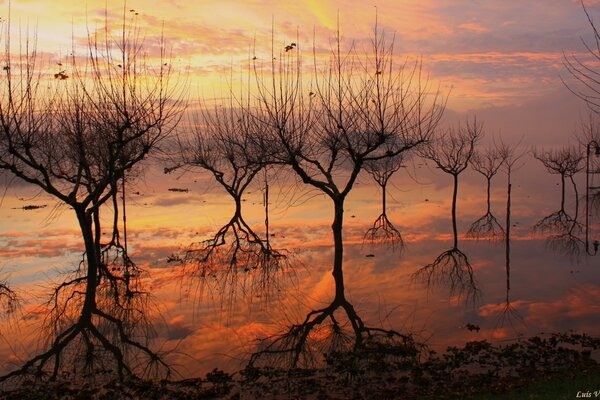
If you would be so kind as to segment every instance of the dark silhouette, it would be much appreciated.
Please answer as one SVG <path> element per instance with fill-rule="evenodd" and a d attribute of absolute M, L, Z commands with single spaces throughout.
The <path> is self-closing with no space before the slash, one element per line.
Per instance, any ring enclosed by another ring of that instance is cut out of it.
<path fill-rule="evenodd" d="M 474 118 L 473 122 L 467 121 L 466 125 L 448 129 L 435 140 L 422 148 L 421 152 L 424 157 L 434 162 L 439 169 L 453 177 L 453 191 L 451 212 L 452 216 L 453 240 L 452 248 L 443 252 L 431 263 L 421 268 L 415 273 L 415 277 L 423 279 L 429 287 L 436 284 L 448 285 L 451 295 L 465 296 L 466 300 L 476 300 L 479 291 L 472 267 L 466 255 L 459 249 L 456 213 L 456 206 L 458 190 L 458 177 L 468 166 L 473 155 L 476 144 L 483 134 L 482 127 Z"/>
<path fill-rule="evenodd" d="M 399 156 L 370 161 L 365 164 L 365 169 L 379 186 L 382 192 L 382 212 L 373 223 L 372 227 L 368 229 L 363 238 L 363 243 L 370 242 L 371 246 L 378 244 L 386 245 L 391 247 L 392 251 L 401 250 L 405 246 L 400 231 L 388 220 L 386 207 L 387 203 L 387 185 L 390 179 L 399 169 L 403 167 L 403 158 L 401 153 Z"/>
<path fill-rule="evenodd" d="M 597 255 L 600 243 L 597 239 L 590 238 L 590 233 L 594 224 L 596 217 L 600 216 L 600 182 L 597 181 L 600 174 L 600 128 L 595 120 L 594 116 L 590 115 L 588 122 L 582 125 L 582 131 L 577 138 L 581 146 L 585 148 L 585 166 L 586 182 L 585 205 L 585 219 L 584 223 L 585 235 L 585 250 L 587 255 Z"/>
<path fill-rule="evenodd" d="M 582 239 L 578 237 L 582 230 L 582 226 L 578 221 L 579 199 L 579 195 L 576 183 L 573 176 L 584 168 L 583 163 L 584 155 L 575 147 L 565 147 L 557 150 L 539 151 L 534 151 L 533 155 L 537 159 L 544 165 L 549 173 L 553 174 L 557 174 L 561 176 L 561 205 L 559 210 L 545 217 L 536 223 L 533 228 L 533 232 L 548 233 L 548 245 L 552 248 L 572 256 L 576 256 L 580 253 L 580 249 L 585 245 Z M 574 193 L 575 204 L 574 211 L 574 216 L 572 216 L 565 211 L 565 203 L 566 181 L 567 177 L 571 183 Z"/>
<path fill-rule="evenodd" d="M 330 347 L 334 351 L 352 346 L 356 349 L 364 346 L 366 341 L 377 336 L 407 342 L 410 338 L 397 332 L 367 326 L 346 297 L 343 264 L 343 236 L 344 204 L 360 173 L 368 162 L 397 156 L 428 141 L 442 114 L 444 108 L 436 95 L 427 99 L 429 89 L 423 85 L 420 64 L 394 66 L 392 54 L 393 42 L 388 44 L 376 26 L 370 56 L 360 61 L 353 47 L 348 53 L 342 52 L 340 37 L 338 33 L 327 69 L 321 71 L 315 60 L 315 87 L 305 93 L 302 81 L 302 65 L 299 46 L 292 52 L 273 54 L 268 70 L 274 72 L 266 78 L 259 67 L 255 65 L 261 109 L 260 117 L 270 145 L 278 144 L 279 150 L 275 155 L 278 162 L 289 166 L 304 183 L 324 193 L 331 201 L 333 208 L 332 230 L 334 247 L 332 273 L 335 284 L 334 298 L 326 307 L 309 312 L 302 322 L 291 327 L 285 333 L 267 339 L 263 350 L 253 355 L 250 365 L 267 356 L 278 358 L 294 366 L 310 347 L 310 333 L 318 326 L 330 321 L 329 335 Z M 342 312 L 352 329 L 353 335 L 345 334 L 337 311 Z"/>
<path fill-rule="evenodd" d="M 563 64 L 567 71 L 575 80 L 569 83 L 563 81 L 566 87 L 576 96 L 586 102 L 590 110 L 596 114 L 600 113 L 600 82 L 597 78 L 598 71 L 596 61 L 600 56 L 600 34 L 592 18 L 585 5 L 582 0 L 581 4 L 590 26 L 593 33 L 593 39 L 592 44 L 582 40 L 584 46 L 587 53 L 586 56 L 579 56 L 574 53 L 563 55 Z"/>
<path fill-rule="evenodd" d="M 17 294 L 11 287 L 8 281 L 3 279 L 4 280 L 0 280 L 0 307 L 6 314 L 10 314 L 14 312 L 17 308 L 19 303 L 19 298 Z"/>
<path fill-rule="evenodd" d="M 84 374 L 106 373 L 122 379 L 127 375 L 155 371 L 167 375 L 170 370 L 161 357 L 150 349 L 146 314 L 148 297 L 141 287 L 140 271 L 127 256 L 126 233 L 119 235 L 118 194 L 124 194 L 126 174 L 131 179 L 136 175 L 134 169 L 171 130 L 178 119 L 178 100 L 173 97 L 173 86 L 168 86 L 169 68 L 150 70 L 142 57 L 140 42 L 135 34 L 124 30 L 119 40 L 109 36 L 108 23 L 105 32 L 89 38 L 88 57 L 85 63 L 73 55 L 69 79 L 57 79 L 53 87 L 46 89 L 40 72 L 36 71 L 35 52 L 30 47 L 13 63 L 9 44 L 5 54 L 7 67 L 1 80 L 0 119 L 0 168 L 41 189 L 72 209 L 77 218 L 85 249 L 80 265 L 69 279 L 55 286 L 51 291 L 45 328 L 49 336 L 49 348 L 29 360 L 19 369 L 1 377 L 0 382 L 12 376 L 30 373 L 54 379 L 67 370 Z M 101 212 L 112 199 L 113 218 L 111 241 L 102 242 Z M 125 209 L 121 208 L 123 221 L 125 227 Z M 116 68 L 117 58 L 122 67 Z"/>
<path fill-rule="evenodd" d="M 512 175 L 513 171 L 521 167 L 520 160 L 524 154 L 517 152 L 517 146 L 511 146 L 501 142 L 496 148 L 498 155 L 503 161 L 501 166 L 507 177 L 506 223 L 504 231 L 505 233 L 505 262 L 506 284 L 506 294 L 504 306 L 498 319 L 497 326 L 503 327 L 508 322 L 513 329 L 515 328 L 515 322 L 519 322 L 523 323 L 523 318 L 513 306 L 510 299 L 511 281 L 511 217 L 512 195 Z"/>
<path fill-rule="evenodd" d="M 472 168 L 486 178 L 486 184 L 487 194 L 486 201 L 487 207 L 485 215 L 480 218 L 473 223 L 467 232 L 465 236 L 476 239 L 489 239 L 487 240 L 501 239 L 504 237 L 505 231 L 491 211 L 491 185 L 492 179 L 498 172 L 504 161 L 498 149 L 489 147 L 483 152 L 479 152 L 475 151 L 472 156 L 470 161 Z"/>
<path fill-rule="evenodd" d="M 210 238 L 201 242 L 191 244 L 185 251 L 181 260 L 186 268 L 185 275 L 192 275 L 202 279 L 202 283 L 211 282 L 210 277 L 218 286 L 222 296 L 228 297 L 226 303 L 229 307 L 233 305 L 240 284 L 243 291 L 248 294 L 250 299 L 257 295 L 268 296 L 271 290 L 276 288 L 277 277 L 289 267 L 287 251 L 273 249 L 268 238 L 268 231 L 265 239 L 261 238 L 244 220 L 242 212 L 243 195 L 258 174 L 269 165 L 271 158 L 268 150 L 257 144 L 258 137 L 261 133 L 257 125 L 256 118 L 245 104 L 238 103 L 232 98 L 227 108 L 217 107 L 212 111 L 204 108 L 193 125 L 193 133 L 189 139 L 180 138 L 181 165 L 193 168 L 199 167 L 211 173 L 215 179 L 233 199 L 235 208 L 231 219 Z M 265 200 L 266 222 L 268 227 L 268 204 Z"/>

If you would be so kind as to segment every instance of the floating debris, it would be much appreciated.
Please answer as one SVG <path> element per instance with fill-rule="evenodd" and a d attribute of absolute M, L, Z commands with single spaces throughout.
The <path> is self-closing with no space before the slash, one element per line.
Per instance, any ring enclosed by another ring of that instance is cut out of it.
<path fill-rule="evenodd" d="M 41 209 L 47 207 L 47 204 L 42 204 L 44 205 L 27 205 L 20 207 L 16 207 L 12 209 L 20 209 L 28 211 L 29 210 L 34 210 Z"/>
<path fill-rule="evenodd" d="M 54 78 L 57 79 L 61 80 L 65 80 L 69 78 L 69 76 L 65 74 L 65 70 L 62 70 L 55 74 L 54 73 Z"/>
<path fill-rule="evenodd" d="M 167 263 L 183 263 L 183 259 L 180 256 L 172 254 L 167 257 Z"/>

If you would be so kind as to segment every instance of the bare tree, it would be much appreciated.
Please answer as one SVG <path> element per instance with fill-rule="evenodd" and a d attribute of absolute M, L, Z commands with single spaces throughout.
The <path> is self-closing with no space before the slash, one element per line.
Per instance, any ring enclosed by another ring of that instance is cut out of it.
<path fill-rule="evenodd" d="M 363 239 L 363 243 L 369 241 L 373 247 L 376 244 L 389 245 L 394 252 L 397 249 L 402 250 L 404 243 L 400 231 L 388 220 L 386 207 L 387 205 L 387 185 L 390 179 L 399 169 L 403 167 L 403 154 L 397 156 L 370 161 L 365 164 L 365 169 L 373 179 L 379 186 L 382 193 L 382 211 L 373 224 L 366 232 Z"/>
<path fill-rule="evenodd" d="M 507 190 L 505 231 L 505 263 L 506 285 L 506 294 L 504 306 L 498 319 L 497 326 L 503 327 L 507 322 L 514 328 L 516 322 L 523 322 L 522 316 L 518 312 L 513 306 L 510 299 L 511 281 L 511 218 L 512 196 L 512 173 L 522 166 L 520 162 L 525 153 L 517 151 L 519 144 L 512 146 L 502 141 L 495 147 L 499 156 L 504 162 L 500 165 L 507 177 Z"/>
<path fill-rule="evenodd" d="M 560 247 L 572 254 L 577 254 L 580 240 L 574 234 L 581 230 L 581 225 L 578 221 L 579 197 L 576 183 L 573 176 L 584 168 L 583 163 L 584 156 L 577 147 L 565 147 L 557 150 L 538 151 L 534 150 L 533 155 L 537 159 L 542 163 L 549 173 L 560 175 L 561 179 L 561 204 L 559 210 L 545 217 L 536 223 L 533 228 L 534 232 L 541 232 L 553 234 L 550 238 L 551 243 Z M 575 202 L 574 218 L 565 211 L 565 206 L 566 178 L 570 181 L 574 192 Z"/>
<path fill-rule="evenodd" d="M 476 299 L 478 290 L 472 267 L 469 262 L 467 256 L 458 248 L 458 235 L 456 213 L 456 208 L 458 189 L 458 177 L 468 166 L 474 153 L 476 144 L 483 134 L 482 126 L 475 118 L 472 122 L 467 121 L 466 125 L 448 129 L 434 141 L 422 148 L 421 152 L 424 157 L 433 161 L 440 170 L 453 176 L 453 191 L 451 211 L 452 215 L 453 239 L 453 247 L 449 250 L 443 252 L 430 264 L 423 267 L 416 272 L 415 276 L 425 280 L 428 286 L 436 284 L 449 285 L 450 294 L 465 295 L 467 299 Z"/>
<path fill-rule="evenodd" d="M 302 62 L 299 45 L 291 51 L 273 53 L 266 73 L 257 66 L 256 71 L 263 124 L 272 144 L 277 144 L 279 149 L 275 154 L 279 161 L 289 166 L 304 183 L 323 192 L 331 201 L 333 208 L 332 230 L 334 251 L 332 273 L 335 285 L 334 299 L 326 307 L 309 312 L 304 320 L 282 334 L 269 338 L 264 349 L 253 356 L 250 365 L 265 356 L 280 357 L 293 365 L 297 364 L 304 351 L 309 348 L 309 335 L 318 326 L 330 321 L 331 342 L 333 346 L 354 344 L 354 348 L 365 346 L 365 341 L 381 334 L 385 337 L 406 341 L 411 339 L 396 332 L 366 326 L 346 296 L 343 263 L 343 236 L 344 204 L 366 163 L 397 156 L 427 142 L 430 138 L 442 114 L 444 107 L 437 94 L 428 97 L 428 88 L 423 82 L 420 63 L 412 65 L 394 65 L 393 47 L 376 28 L 369 56 L 361 63 L 353 46 L 347 53 L 343 53 L 338 31 L 327 68 L 322 70 L 315 59 L 315 80 L 311 89 L 302 83 Z M 343 334 L 343 324 L 335 313 L 339 310 L 347 319 L 352 329 L 353 340 Z"/>
<path fill-rule="evenodd" d="M 210 238 L 200 242 L 191 244 L 186 250 L 181 261 L 188 271 L 183 274 L 195 276 L 204 283 L 212 281 L 216 282 L 229 307 L 233 306 L 239 283 L 242 290 L 249 294 L 251 299 L 255 295 L 267 296 L 271 290 L 276 288 L 276 277 L 289 267 L 287 251 L 273 249 L 268 238 L 268 182 L 266 182 L 266 169 L 271 159 L 265 147 L 258 145 L 260 132 L 256 120 L 247 103 L 232 96 L 226 107 L 217 106 L 212 111 L 204 107 L 194 122 L 192 135 L 188 138 L 180 137 L 181 165 L 192 168 L 200 168 L 211 173 L 220 186 L 230 195 L 235 205 L 231 219 Z M 242 212 L 243 195 L 262 170 L 265 174 L 266 194 L 265 205 L 267 233 L 265 239 L 261 238 L 244 219 Z"/>
<path fill-rule="evenodd" d="M 584 224 L 585 234 L 585 250 L 587 255 L 596 255 L 599 247 L 599 241 L 590 239 L 590 233 L 593 233 L 594 219 L 600 215 L 600 187 L 597 180 L 600 175 L 600 127 L 594 115 L 590 113 L 588 121 L 581 124 L 581 130 L 576 137 L 581 147 L 585 149 L 585 171 L 586 177 L 585 210 Z"/>
<path fill-rule="evenodd" d="M 486 213 L 472 224 L 465 236 L 477 239 L 502 239 L 504 236 L 504 230 L 496 218 L 491 211 L 491 185 L 492 179 L 498 172 L 504 161 L 499 152 L 496 148 L 489 147 L 483 152 L 479 152 L 475 151 L 470 161 L 472 168 L 486 178 L 486 185 L 487 193 L 486 202 L 487 206 Z"/>
<path fill-rule="evenodd" d="M 597 62 L 600 58 L 600 33 L 595 24 L 591 15 L 582 0 L 581 4 L 593 33 L 593 40 L 591 44 L 582 39 L 583 45 L 588 53 L 584 56 L 579 56 L 574 53 L 568 54 L 563 54 L 563 65 L 569 73 L 575 80 L 568 83 L 562 80 L 566 87 L 576 96 L 586 102 L 591 111 L 597 114 L 600 112 L 600 83 Z"/>
<path fill-rule="evenodd" d="M 19 298 L 17 294 L 11 287 L 8 281 L 4 279 L 0 281 L 0 307 L 8 314 L 12 313 L 16 310 L 19 303 Z"/>
<path fill-rule="evenodd" d="M 579 56 L 574 53 L 563 55 L 563 65 L 574 80 L 570 82 L 563 81 L 566 87 L 576 96 L 586 102 L 592 113 L 596 114 L 600 113 L 600 104 L 599 100 L 600 86 L 598 67 L 597 63 L 600 58 L 600 34 L 592 17 L 582 0 L 581 4 L 593 34 L 593 40 L 591 44 L 581 39 L 587 53 L 585 56 Z M 585 250 L 588 255 L 596 255 L 600 244 L 599 240 L 594 240 L 593 244 L 594 250 L 590 250 L 590 210 L 600 210 L 600 191 L 593 190 L 590 194 L 590 177 L 594 175 L 596 170 L 590 167 L 590 156 L 594 148 L 596 155 L 600 154 L 600 142 L 594 122 L 590 119 L 590 123 L 585 128 L 585 143 L 581 143 L 586 149 L 586 196 L 585 237 Z"/>
<path fill-rule="evenodd" d="M 137 28 L 131 28 L 124 14 L 122 35 L 117 40 L 109 35 L 108 20 L 103 34 L 90 35 L 86 65 L 81 63 L 75 49 L 68 65 L 52 77 L 42 73 L 36 62 L 35 46 L 27 42 L 22 53 L 14 57 L 10 51 L 10 40 L 6 43 L 0 103 L 0 168 L 52 195 L 57 201 L 72 208 L 77 218 L 84 245 L 83 260 L 70 279 L 59 284 L 53 289 L 48 305 L 49 313 L 45 322 L 50 336 L 48 349 L 30 359 L 19 369 L 1 377 L 0 382 L 14 376 L 31 372 L 41 375 L 49 373 L 52 380 L 66 370 L 77 373 L 116 372 L 119 378 L 153 369 L 168 374 L 170 369 L 160 356 L 150 350 L 146 319 L 148 296 L 142 289 L 139 270 L 126 254 L 126 243 L 120 242 L 117 225 L 117 193 L 124 184 L 125 178 L 173 128 L 178 118 L 177 99 L 169 82 L 170 69 L 162 51 L 158 67 L 153 69 L 145 61 Z M 102 242 L 101 212 L 112 199 L 115 205 L 111 239 L 109 243 Z M 55 80 L 55 89 L 45 89 Z"/>

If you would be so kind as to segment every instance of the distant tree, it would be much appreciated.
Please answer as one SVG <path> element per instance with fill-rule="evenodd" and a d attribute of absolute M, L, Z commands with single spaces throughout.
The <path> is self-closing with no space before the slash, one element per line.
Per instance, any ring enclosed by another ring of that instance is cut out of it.
<path fill-rule="evenodd" d="M 581 4 L 586 17 L 593 34 L 593 38 L 592 43 L 582 40 L 583 45 L 587 53 L 583 57 L 574 53 L 563 55 L 563 65 L 574 80 L 570 82 L 562 80 L 566 87 L 576 96 L 586 102 L 590 110 L 597 114 L 600 112 L 600 80 L 598 80 L 599 71 L 597 62 L 600 57 L 600 33 L 597 28 L 590 13 L 582 0 Z"/>
<path fill-rule="evenodd" d="M 584 218 L 585 240 L 585 250 L 588 255 L 596 255 L 599 247 L 597 239 L 589 237 L 593 233 L 594 219 L 600 216 L 600 188 L 598 180 L 600 176 L 600 124 L 594 114 L 590 114 L 587 121 L 582 122 L 581 129 L 576 136 L 581 148 L 585 149 L 585 171 L 586 177 L 585 182 L 586 186 L 585 199 L 585 214 Z"/>
<path fill-rule="evenodd" d="M 393 251 L 397 250 L 402 250 L 404 244 L 401 233 L 389 220 L 387 216 L 387 185 L 391 177 L 402 167 L 403 159 L 402 154 L 395 157 L 391 157 L 372 161 L 365 163 L 365 169 L 373 179 L 379 186 L 382 192 L 382 211 L 371 227 L 367 231 L 364 236 L 363 242 L 370 242 L 372 246 L 376 244 L 389 245 Z"/>
<path fill-rule="evenodd" d="M 578 219 L 579 197 L 576 183 L 573 176 L 584 168 L 583 162 L 584 156 L 577 147 L 563 147 L 562 149 L 534 151 L 533 156 L 542 163 L 549 173 L 561 176 L 561 201 L 560 209 L 544 218 L 536 223 L 533 228 L 534 232 L 539 232 L 554 233 L 560 236 L 564 234 L 571 236 L 575 229 L 580 230 L 581 226 L 577 220 Z M 571 183 L 574 191 L 575 203 L 574 218 L 565 211 L 565 203 L 566 181 L 568 178 Z"/>
<path fill-rule="evenodd" d="M 279 147 L 274 155 L 279 163 L 288 165 L 304 183 L 320 191 L 330 199 L 333 207 L 332 229 L 334 248 L 332 271 L 335 287 L 334 299 L 326 307 L 309 312 L 302 322 L 293 326 L 286 332 L 269 339 L 264 349 L 252 356 L 250 366 L 263 356 L 279 356 L 293 365 L 297 364 L 308 345 L 310 333 L 318 326 L 330 320 L 331 346 L 334 350 L 352 343 L 355 348 L 361 348 L 367 340 L 379 335 L 393 339 L 410 340 L 396 332 L 366 326 L 346 296 L 343 263 L 344 242 L 343 237 L 344 205 L 359 175 L 367 163 L 398 156 L 428 142 L 445 108 L 437 94 L 429 95 L 430 89 L 424 83 L 420 63 L 394 65 L 393 47 L 376 28 L 369 55 L 361 62 L 355 48 L 343 53 L 339 32 L 335 40 L 329 63 L 321 70 L 315 56 L 314 83 L 311 88 L 304 85 L 302 79 L 302 59 L 299 55 L 300 47 L 272 54 L 266 74 L 257 64 L 256 71 L 261 109 L 260 117 L 270 145 Z M 338 310 L 344 313 L 352 329 L 354 340 L 344 335 L 341 323 L 335 314 Z"/>
<path fill-rule="evenodd" d="M 496 148 L 489 147 L 483 152 L 479 152 L 475 151 L 470 161 L 472 168 L 486 178 L 487 195 L 486 200 L 487 207 L 485 215 L 474 222 L 469 229 L 466 236 L 476 239 L 502 239 L 504 235 L 504 230 L 496 218 L 491 211 L 491 185 L 492 179 L 498 172 L 504 161 L 499 152 Z"/>
<path fill-rule="evenodd" d="M 499 156 L 503 161 L 501 168 L 507 176 L 507 198 L 506 202 L 505 237 L 504 243 L 505 245 L 505 255 L 506 293 L 505 302 L 499 317 L 497 325 L 502 327 L 508 322 L 514 329 L 514 322 L 523 322 L 522 316 L 518 312 L 513 306 L 510 299 L 511 281 L 511 218 L 512 196 L 512 174 L 522 166 L 521 160 L 526 152 L 519 151 L 518 147 L 520 143 L 516 145 L 510 145 L 501 141 L 495 146 Z"/>
<path fill-rule="evenodd" d="M 158 67 L 152 68 L 144 59 L 138 31 L 125 17 L 120 38 L 115 39 L 109 33 L 108 20 L 105 32 L 89 36 L 86 62 L 74 50 L 69 65 L 62 66 L 55 76 L 45 74 L 36 62 L 36 48 L 30 41 L 24 44 L 22 53 L 12 56 L 8 31 L 3 63 L 3 76 L 0 82 L 0 170 L 5 170 L 24 181 L 40 188 L 74 211 L 84 244 L 84 254 L 79 267 L 72 277 L 53 288 L 45 322 L 49 336 L 49 348 L 28 361 L 19 369 L 1 377 L 0 382 L 16 375 L 31 373 L 50 376 L 52 380 L 65 370 L 92 373 L 99 371 L 114 371 L 120 379 L 154 367 L 166 374 L 169 370 L 167 364 L 148 347 L 149 334 L 146 316 L 148 296 L 142 289 L 139 270 L 127 256 L 126 245 L 118 238 L 117 194 L 132 171 L 173 128 L 179 115 L 175 86 L 170 83 L 170 67 L 165 59 L 163 44 Z M 109 243 L 102 242 L 104 229 L 100 212 L 112 201 L 114 209 Z"/>
<path fill-rule="evenodd" d="M 286 252 L 273 249 L 267 237 L 262 239 L 244 219 L 242 212 L 243 195 L 254 180 L 269 165 L 271 158 L 267 147 L 258 145 L 261 132 L 249 104 L 232 96 L 226 107 L 218 106 L 213 109 L 203 108 L 193 123 L 191 135 L 186 133 L 180 137 L 180 166 L 194 169 L 198 168 L 208 171 L 233 200 L 235 207 L 232 217 L 214 236 L 201 242 L 191 244 L 185 251 L 181 261 L 186 268 L 185 276 L 192 275 L 206 282 L 214 281 L 220 288 L 221 294 L 227 298 L 227 306 L 233 305 L 239 284 L 251 299 L 254 295 L 267 296 L 271 287 L 275 287 L 276 276 L 289 266 Z M 264 205 L 268 213 L 268 204 Z"/>
<path fill-rule="evenodd" d="M 449 128 L 435 140 L 422 148 L 421 153 L 424 157 L 434 162 L 439 169 L 453 177 L 453 191 L 451 211 L 452 215 L 453 241 L 453 248 L 442 253 L 431 263 L 418 270 L 415 276 L 425 280 L 428 286 L 436 284 L 448 285 L 450 290 L 451 294 L 466 295 L 467 299 L 474 299 L 478 292 L 477 286 L 472 267 L 469 262 L 467 256 L 458 248 L 458 235 L 456 209 L 459 176 L 468 166 L 474 153 L 476 144 L 483 134 L 482 126 L 475 118 L 473 122 L 469 122 L 456 128 Z"/>

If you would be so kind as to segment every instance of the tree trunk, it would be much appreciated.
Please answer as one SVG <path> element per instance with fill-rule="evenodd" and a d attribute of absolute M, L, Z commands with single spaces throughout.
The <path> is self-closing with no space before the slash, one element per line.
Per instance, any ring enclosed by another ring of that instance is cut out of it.
<path fill-rule="evenodd" d="M 454 185 L 452 203 L 452 218 L 453 232 L 454 238 L 453 247 L 456 249 L 458 246 L 458 236 L 456 216 L 456 208 L 458 188 L 458 174 L 453 174 L 454 180 Z"/>
<path fill-rule="evenodd" d="M 235 204 L 235 209 L 234 218 L 232 219 L 241 218 L 242 213 L 241 212 L 242 203 L 241 205 L 241 196 L 231 196 L 234 198 Z"/>
<path fill-rule="evenodd" d="M 386 215 L 386 193 L 387 183 L 385 183 L 385 184 L 381 186 L 382 192 L 382 214 L 385 215 Z"/>
<path fill-rule="evenodd" d="M 332 229 L 334 242 L 334 262 L 332 274 L 335 282 L 335 296 L 334 303 L 341 304 L 341 302 L 345 302 L 343 268 L 343 228 L 344 198 L 336 198 L 334 201 L 334 220 L 332 225 Z"/>
<path fill-rule="evenodd" d="M 561 175 L 561 211 L 563 211 L 564 213 L 565 207 L 565 174 Z"/>
<path fill-rule="evenodd" d="M 491 210 L 491 178 L 489 177 L 487 177 L 487 214 L 490 214 Z"/>
<path fill-rule="evenodd" d="M 91 314 L 96 308 L 96 291 L 98 283 L 98 274 L 100 259 L 99 249 L 94 239 L 94 234 L 92 220 L 92 216 L 87 214 L 84 208 L 75 208 L 82 235 L 84 241 L 87 266 L 87 274 L 85 298 L 80 318 L 81 323 L 89 323 L 91 320 Z"/>
<path fill-rule="evenodd" d="M 511 191 L 512 187 L 510 181 L 510 175 L 509 177 L 509 182 L 507 188 L 507 207 L 506 211 L 505 248 L 505 256 L 506 278 L 507 301 L 508 303 L 508 295 L 510 288 L 510 245 L 511 215 Z"/>

